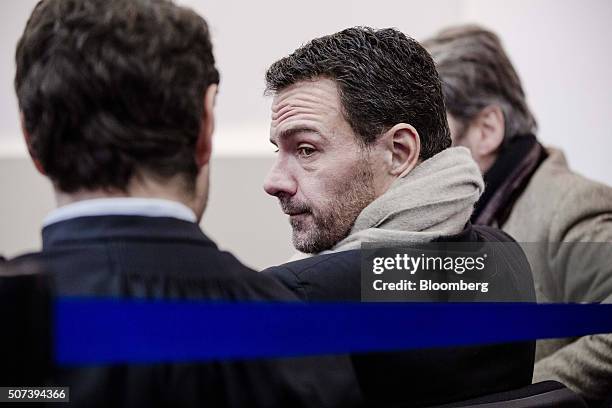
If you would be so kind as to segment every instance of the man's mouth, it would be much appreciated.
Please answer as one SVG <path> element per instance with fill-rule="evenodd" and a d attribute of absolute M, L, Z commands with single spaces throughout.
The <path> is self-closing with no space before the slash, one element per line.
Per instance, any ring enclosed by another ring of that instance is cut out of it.
<path fill-rule="evenodd" d="M 291 217 L 299 216 L 301 215 L 305 215 L 309 213 L 305 211 L 301 211 L 303 212 L 286 212 L 285 214 Z"/>
<path fill-rule="evenodd" d="M 282 211 L 291 218 L 294 218 L 304 216 L 310 213 L 308 207 L 302 203 L 295 202 L 291 202 L 288 200 L 279 199 L 280 206 Z"/>

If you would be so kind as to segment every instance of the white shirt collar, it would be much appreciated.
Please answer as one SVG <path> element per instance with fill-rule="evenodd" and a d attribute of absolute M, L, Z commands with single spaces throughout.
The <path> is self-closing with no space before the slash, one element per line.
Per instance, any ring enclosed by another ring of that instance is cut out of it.
<path fill-rule="evenodd" d="M 170 217 L 191 222 L 196 222 L 197 218 L 195 214 L 190 208 L 183 204 L 178 202 L 164 199 L 123 197 L 121 198 L 105 198 L 85 200 L 63 206 L 51 211 L 43 221 L 43 227 L 62 221 L 75 218 L 89 216 L 122 215 L 129 215 L 155 217 Z"/>

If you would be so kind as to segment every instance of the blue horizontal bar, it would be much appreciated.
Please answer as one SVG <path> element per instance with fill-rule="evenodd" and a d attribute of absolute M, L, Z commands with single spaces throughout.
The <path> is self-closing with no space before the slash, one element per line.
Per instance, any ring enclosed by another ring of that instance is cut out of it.
<path fill-rule="evenodd" d="M 143 363 L 279 357 L 399 350 L 418 348 L 486 344 L 545 338 L 569 337 L 612 332 L 612 304 L 458 303 L 319 303 L 273 302 L 155 301 L 99 298 L 60 298 L 55 301 L 55 360 L 62 365 L 80 365 L 126 363 Z"/>

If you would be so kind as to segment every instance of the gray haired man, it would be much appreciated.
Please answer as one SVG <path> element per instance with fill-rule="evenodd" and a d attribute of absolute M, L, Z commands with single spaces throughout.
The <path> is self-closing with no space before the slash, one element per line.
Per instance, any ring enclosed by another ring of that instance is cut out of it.
<path fill-rule="evenodd" d="M 612 267 L 608 266 L 611 253 L 610 246 L 589 244 L 572 245 L 566 242 L 610 242 L 612 238 L 612 188 L 587 179 L 571 171 L 562 152 L 558 149 L 542 146 L 536 138 L 536 121 L 527 104 L 521 81 L 496 35 L 478 26 L 463 26 L 444 30 L 423 43 L 435 60 L 441 78 L 453 145 L 468 147 L 484 174 L 486 188 L 472 216 L 473 223 L 500 227 L 520 242 L 548 243 L 534 246 L 526 252 L 533 270 L 538 302 L 612 302 Z M 572 339 L 563 339 L 538 342 L 533 381 L 552 380 L 560 381 L 590 400 L 602 400 L 612 395 L 612 335 L 598 335 Z M 590 251 L 596 247 L 597 256 L 586 256 L 585 249 Z"/>

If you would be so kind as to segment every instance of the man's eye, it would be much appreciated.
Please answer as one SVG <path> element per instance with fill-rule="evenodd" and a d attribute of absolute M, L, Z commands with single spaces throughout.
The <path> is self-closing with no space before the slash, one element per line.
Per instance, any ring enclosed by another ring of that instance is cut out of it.
<path fill-rule="evenodd" d="M 309 146 L 299 146 L 297 150 L 298 154 L 303 157 L 308 157 L 315 153 L 316 150 L 313 147 Z"/>

